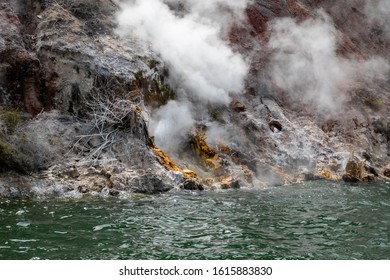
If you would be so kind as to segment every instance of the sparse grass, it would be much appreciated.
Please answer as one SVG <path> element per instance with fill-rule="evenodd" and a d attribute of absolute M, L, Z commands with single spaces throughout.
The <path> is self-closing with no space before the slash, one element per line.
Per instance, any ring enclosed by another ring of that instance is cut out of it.
<path fill-rule="evenodd" d="M 372 109 L 377 111 L 382 109 L 385 105 L 383 100 L 379 97 L 372 91 L 362 88 L 356 87 L 358 88 L 355 88 L 351 89 L 351 94 L 353 94 L 355 102 L 362 102 L 362 104 L 371 108 Z"/>
<path fill-rule="evenodd" d="M 32 150 L 31 145 L 29 141 L 26 133 L 17 134 L 11 135 L 7 132 L 8 133 L 0 133 L 0 172 L 5 171 L 14 171 L 25 174 L 29 172 L 38 170 L 44 168 L 44 167 L 41 161 L 43 150 Z"/>
<path fill-rule="evenodd" d="M 375 133 L 381 134 L 386 137 L 389 142 L 390 140 L 390 123 L 387 123 L 383 121 L 375 121 L 377 122 L 373 123 Z"/>
<path fill-rule="evenodd" d="M 18 125 L 20 124 L 21 120 L 20 113 L 15 110 L 7 110 L 1 114 L 1 118 L 3 121 L 7 129 L 7 132 L 10 134 L 14 133 Z"/>
<path fill-rule="evenodd" d="M 12 155 L 12 150 L 11 146 L 7 143 L 0 140 L 0 156 L 3 160 L 6 157 L 8 157 Z"/>
<path fill-rule="evenodd" d="M 3 170 L 13 170 L 22 173 L 28 173 L 28 170 L 31 170 L 31 166 L 29 158 L 24 154 L 19 151 L 10 143 L 0 140 L 0 171 Z"/>
<path fill-rule="evenodd" d="M 386 123 L 378 122 L 374 124 L 374 128 L 376 133 L 382 134 L 386 134 L 389 130 L 389 128 Z"/>
<path fill-rule="evenodd" d="M 28 142 L 28 138 L 26 134 L 27 133 L 22 133 L 20 137 L 20 142 L 22 145 L 26 145 Z"/>
<path fill-rule="evenodd" d="M 376 110 L 380 110 L 384 105 L 384 103 L 382 99 L 378 98 L 372 100 L 370 100 L 368 105 L 372 108 Z"/>

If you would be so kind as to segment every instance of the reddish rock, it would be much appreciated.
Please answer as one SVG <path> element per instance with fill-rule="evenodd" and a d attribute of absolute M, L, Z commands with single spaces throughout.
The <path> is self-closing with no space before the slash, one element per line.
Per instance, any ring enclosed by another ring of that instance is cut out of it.
<path fill-rule="evenodd" d="M 239 100 L 235 99 L 231 102 L 231 104 L 230 105 L 235 112 L 244 112 L 246 109 L 245 105 L 242 104 Z"/>

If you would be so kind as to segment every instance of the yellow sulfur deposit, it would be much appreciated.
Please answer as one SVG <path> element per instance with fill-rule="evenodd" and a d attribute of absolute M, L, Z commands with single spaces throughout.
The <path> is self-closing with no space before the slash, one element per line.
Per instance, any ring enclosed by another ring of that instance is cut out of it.
<path fill-rule="evenodd" d="M 197 155 L 203 159 L 207 166 L 209 166 L 217 170 L 220 166 L 219 157 L 217 153 L 211 148 L 210 148 L 205 139 L 205 131 L 197 131 L 195 136 L 191 139 L 190 143 L 192 148 L 196 153 Z"/>
<path fill-rule="evenodd" d="M 154 154 L 161 165 L 165 167 L 168 170 L 176 172 L 179 172 L 183 174 L 185 179 L 193 179 L 197 180 L 198 179 L 197 175 L 194 171 L 190 170 L 184 170 L 178 167 L 175 162 L 172 161 L 168 155 L 161 150 L 154 146 L 152 146 L 151 149 Z"/>
<path fill-rule="evenodd" d="M 320 173 L 320 176 L 327 180 L 332 181 L 336 181 L 338 180 L 333 174 L 330 170 L 326 169 L 322 169 Z"/>

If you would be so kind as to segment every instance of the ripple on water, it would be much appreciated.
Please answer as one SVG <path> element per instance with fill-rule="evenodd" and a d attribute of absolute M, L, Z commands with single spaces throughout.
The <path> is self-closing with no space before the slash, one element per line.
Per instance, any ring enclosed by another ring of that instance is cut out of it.
<path fill-rule="evenodd" d="M 68 219 L 73 217 L 73 215 L 64 215 L 66 216 L 62 216 L 61 215 L 60 220 Z"/>
<path fill-rule="evenodd" d="M 101 224 L 103 225 L 98 225 L 94 227 L 93 226 L 93 231 L 99 231 L 106 228 L 109 228 L 113 225 L 111 224 Z"/>
<path fill-rule="evenodd" d="M 34 239 L 10 239 L 11 242 L 26 243 L 33 242 L 37 242 L 40 240 Z"/>
<path fill-rule="evenodd" d="M 269 189 L 212 191 L 196 194 L 177 192 L 154 196 L 137 196 L 124 199 L 102 199 L 35 201 L 1 201 L 0 222 L 0 232 L 3 242 L 0 247 L 0 258 L 13 259 L 174 259 L 379 259 L 390 259 L 388 232 L 390 225 L 390 213 L 389 209 L 390 185 L 373 185 L 368 188 L 344 185 L 329 186 L 322 182 L 283 187 L 274 187 Z"/>
<path fill-rule="evenodd" d="M 54 231 L 54 233 L 64 235 L 68 233 L 69 232 L 63 231 Z"/>
<path fill-rule="evenodd" d="M 18 222 L 16 225 L 20 227 L 27 227 L 31 225 L 31 222 L 29 221 L 21 221 L 23 222 Z"/>

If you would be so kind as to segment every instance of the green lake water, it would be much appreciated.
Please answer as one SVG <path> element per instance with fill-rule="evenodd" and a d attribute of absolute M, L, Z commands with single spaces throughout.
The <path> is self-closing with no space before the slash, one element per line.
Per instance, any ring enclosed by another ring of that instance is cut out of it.
<path fill-rule="evenodd" d="M 18 200 L 12 199 L 0 199 L 0 259 L 333 259 L 390 259 L 390 183 L 384 183 L 352 186 L 319 181 L 298 185 L 253 189 L 223 190 L 194 193 L 176 191 L 156 196 L 132 195 L 127 198 L 96 198 L 70 199 L 61 198 Z"/>

